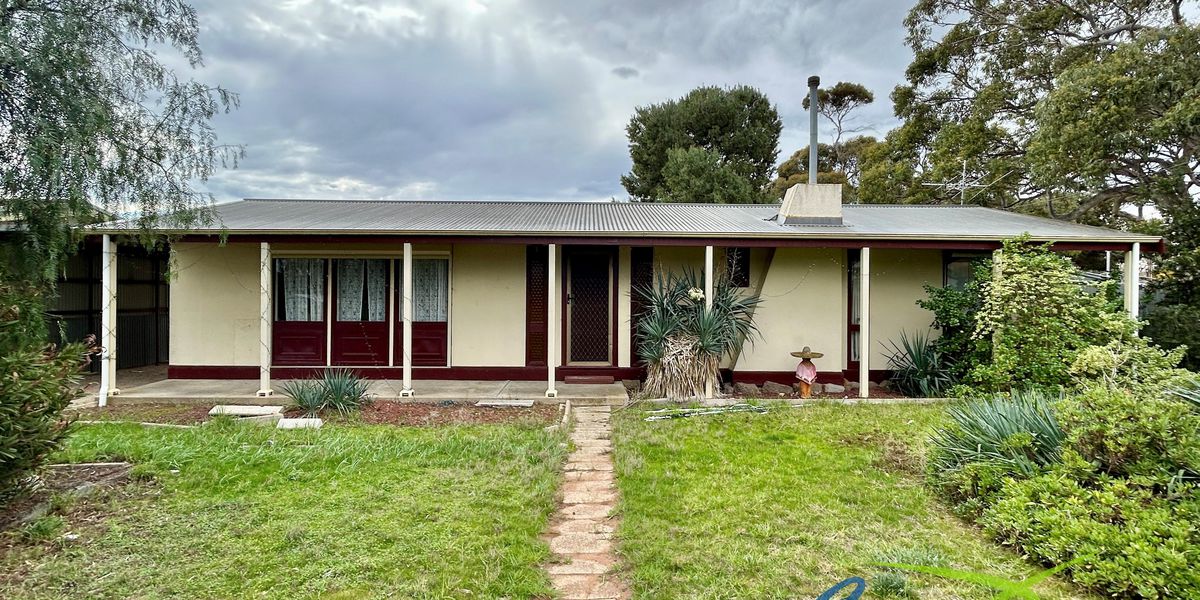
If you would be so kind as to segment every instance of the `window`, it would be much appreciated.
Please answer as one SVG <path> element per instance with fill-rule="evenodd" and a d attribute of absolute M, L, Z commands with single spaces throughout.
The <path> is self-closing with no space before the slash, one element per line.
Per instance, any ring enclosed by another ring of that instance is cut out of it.
<path fill-rule="evenodd" d="M 444 258 L 421 258 L 412 260 L 413 275 L 412 280 L 413 292 L 413 322 L 446 322 L 448 318 L 448 294 L 449 260 Z"/>
<path fill-rule="evenodd" d="M 976 263 L 987 258 L 989 254 L 978 252 L 950 252 L 945 255 L 944 262 L 944 287 L 959 290 L 963 289 L 973 278 L 973 273 Z"/>
<path fill-rule="evenodd" d="M 726 273 L 731 283 L 735 287 L 740 287 L 744 288 L 750 286 L 750 249 L 742 247 L 731 247 L 725 249 L 726 267 Z"/>
<path fill-rule="evenodd" d="M 275 316 L 277 321 L 299 321 L 318 322 L 324 320 L 325 261 L 321 259 L 276 259 L 275 264 Z"/>
<path fill-rule="evenodd" d="M 387 308 L 387 297 L 388 259 L 338 259 L 336 263 L 337 275 L 337 321 L 342 322 L 381 322 L 386 320 Z"/>

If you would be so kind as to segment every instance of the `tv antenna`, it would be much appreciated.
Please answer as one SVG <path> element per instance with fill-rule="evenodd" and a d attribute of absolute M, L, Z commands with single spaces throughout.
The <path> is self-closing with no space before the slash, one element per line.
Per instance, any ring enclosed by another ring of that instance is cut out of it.
<path fill-rule="evenodd" d="M 962 161 L 962 173 L 960 179 L 955 181 L 940 183 L 923 183 L 924 186 L 958 190 L 960 193 L 960 205 L 965 205 L 966 199 L 966 193 L 969 188 L 985 188 L 995 183 L 995 181 L 988 184 L 979 183 L 980 177 L 968 182 L 967 175 L 967 162 L 964 158 Z"/>

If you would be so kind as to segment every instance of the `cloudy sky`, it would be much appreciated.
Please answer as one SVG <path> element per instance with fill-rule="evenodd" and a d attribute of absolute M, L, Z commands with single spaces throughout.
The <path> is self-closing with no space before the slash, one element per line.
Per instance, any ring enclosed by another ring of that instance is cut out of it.
<path fill-rule="evenodd" d="M 816 73 L 828 84 L 841 80 L 861 82 L 876 92 L 877 102 L 860 113 L 861 124 L 878 133 L 895 125 L 888 96 L 909 61 L 901 21 L 910 3 L 900 0 L 717 0 L 713 1 L 489 0 L 330 0 L 246 1 L 196 0 L 206 65 L 195 77 L 239 92 L 241 108 L 215 121 L 222 142 L 244 144 L 248 155 L 236 170 L 222 172 L 207 183 L 219 202 L 246 197 L 602 200 L 627 196 L 618 178 L 630 169 L 624 127 L 636 107 L 681 96 L 696 86 L 746 84 L 760 88 L 776 103 L 784 121 L 780 160 L 807 142 L 807 120 L 801 107 L 807 76 Z"/>

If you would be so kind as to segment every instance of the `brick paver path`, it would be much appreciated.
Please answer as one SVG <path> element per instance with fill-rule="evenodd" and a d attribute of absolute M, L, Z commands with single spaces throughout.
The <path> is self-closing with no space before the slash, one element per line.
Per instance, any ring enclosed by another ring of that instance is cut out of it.
<path fill-rule="evenodd" d="M 571 437 L 575 450 L 569 457 L 566 466 L 559 507 L 551 522 L 547 538 L 554 557 L 547 569 L 555 588 L 563 600 L 623 600 L 629 598 L 628 588 L 618 575 L 612 571 L 617 562 L 613 539 L 616 523 L 609 515 L 618 499 L 613 474 L 610 407 L 604 406 L 575 408 L 575 424 Z"/>

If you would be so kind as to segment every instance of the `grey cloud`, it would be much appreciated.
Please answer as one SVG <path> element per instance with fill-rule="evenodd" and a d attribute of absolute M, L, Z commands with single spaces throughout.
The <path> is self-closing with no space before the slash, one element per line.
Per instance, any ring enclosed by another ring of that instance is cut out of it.
<path fill-rule="evenodd" d="M 239 91 L 242 108 L 215 121 L 222 141 L 247 144 L 247 157 L 238 170 L 219 173 L 208 185 L 222 199 L 263 196 L 603 199 L 626 196 L 618 177 L 629 169 L 623 126 L 636 106 L 678 96 L 697 85 L 747 83 L 765 90 L 779 106 L 787 127 L 780 151 L 784 157 L 804 142 L 806 123 L 799 105 L 806 75 L 817 70 L 828 82 L 844 79 L 865 82 L 881 98 L 863 120 L 890 126 L 890 102 L 885 98 L 906 64 L 899 11 L 887 0 L 834 3 L 748 2 L 567 3 L 511 0 L 470 7 L 464 2 L 229 3 L 207 0 L 198 5 L 207 67 L 198 77 Z"/>

